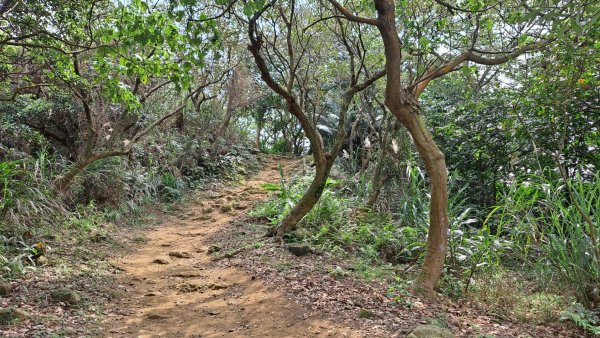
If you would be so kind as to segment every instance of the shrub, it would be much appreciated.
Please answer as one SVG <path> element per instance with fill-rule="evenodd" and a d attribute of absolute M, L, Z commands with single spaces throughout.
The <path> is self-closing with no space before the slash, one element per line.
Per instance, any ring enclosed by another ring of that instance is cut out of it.
<path fill-rule="evenodd" d="M 597 173 L 591 180 L 585 180 L 579 176 L 562 183 L 547 173 L 546 176 L 534 176 L 522 183 L 510 186 L 504 197 L 502 206 L 496 210 L 496 219 L 498 227 L 512 238 L 515 245 L 515 250 L 524 263 L 532 265 L 536 264 L 550 268 L 551 274 L 545 273 L 540 276 L 546 279 L 551 278 L 559 281 L 564 289 L 573 293 L 580 303 L 592 309 L 600 303 L 600 263 L 597 244 L 594 240 L 599 232 L 598 216 L 600 211 L 600 181 Z M 585 219 L 584 214 L 592 220 L 593 228 Z M 538 249 L 532 253 L 531 247 Z"/>
<path fill-rule="evenodd" d="M 0 162 L 0 229 L 4 234 L 19 233 L 22 229 L 18 228 L 33 226 L 42 222 L 54 223 L 65 214 L 65 210 L 60 200 L 57 200 L 50 189 L 52 173 L 50 164 L 50 160 L 46 151 L 43 149 L 37 154 L 37 158 L 27 158 L 19 160 Z"/>
<path fill-rule="evenodd" d="M 564 311 L 561 315 L 561 321 L 571 321 L 581 328 L 590 333 L 596 336 L 600 336 L 600 318 L 597 312 L 591 311 L 587 309 L 583 306 L 581 304 L 575 303 L 568 309 Z"/>

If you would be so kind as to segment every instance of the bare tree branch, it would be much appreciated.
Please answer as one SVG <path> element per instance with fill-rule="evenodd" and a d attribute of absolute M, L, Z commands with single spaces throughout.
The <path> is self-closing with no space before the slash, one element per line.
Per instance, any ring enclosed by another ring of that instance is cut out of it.
<path fill-rule="evenodd" d="M 352 14 L 349 10 L 342 6 L 338 1 L 334 0 L 328 0 L 341 14 L 345 16 L 347 20 L 359 23 L 363 23 L 375 26 L 379 25 L 378 24 L 378 20 L 373 18 L 367 18 L 361 17 L 357 15 Z"/>
<path fill-rule="evenodd" d="M 431 80 L 435 79 L 457 70 L 461 64 L 468 61 L 478 64 L 491 66 L 505 63 L 527 52 L 539 50 L 548 45 L 549 41 L 545 41 L 543 42 L 529 44 L 500 56 L 488 58 L 475 54 L 471 51 L 464 52 L 442 66 L 428 73 L 412 85 L 416 97 L 418 97 L 425 89 Z"/>

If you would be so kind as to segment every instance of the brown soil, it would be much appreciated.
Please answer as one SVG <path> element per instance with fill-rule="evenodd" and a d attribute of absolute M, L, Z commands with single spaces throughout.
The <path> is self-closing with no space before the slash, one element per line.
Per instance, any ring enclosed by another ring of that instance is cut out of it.
<path fill-rule="evenodd" d="M 151 231 L 144 230 L 147 241 L 132 253 L 125 256 L 116 263 L 124 272 L 117 280 L 126 295 L 114 304 L 115 311 L 109 315 L 102 325 L 101 335 L 112 337 L 241 337 L 356 337 L 364 335 L 351 328 L 318 317 L 320 316 L 287 299 L 283 293 L 274 290 L 254 275 L 235 268 L 220 266 L 216 260 L 229 253 L 223 250 L 208 254 L 215 249 L 209 239 L 253 205 L 267 196 L 261 185 L 268 182 L 275 183 L 279 181 L 278 163 L 282 164 L 285 174 L 294 171 L 299 165 L 298 160 L 269 158 L 264 159 L 264 170 L 244 184 L 205 193 L 199 196 L 196 202 L 181 208 L 178 217 L 167 217 Z"/>
<path fill-rule="evenodd" d="M 453 302 L 443 296 L 433 302 L 405 294 L 400 303 L 391 300 L 388 280 L 368 282 L 352 273 L 347 259 L 316 251 L 305 257 L 294 257 L 281 242 L 264 239 L 265 228 L 246 216 L 248 210 L 267 196 L 261 184 L 279 182 L 278 164 L 282 165 L 286 174 L 299 170 L 301 163 L 294 159 L 263 157 L 264 169 L 244 184 L 201 193 L 196 200 L 177 211 L 177 216 L 165 217 L 152 231 L 140 230 L 147 238 L 147 242 L 121 259 L 117 265 L 123 272 L 118 281 L 127 295 L 110 306 L 114 309 L 100 328 L 99 335 L 113 337 L 405 337 L 414 327 L 437 319 L 460 337 L 477 337 L 488 334 L 498 337 L 574 337 L 582 335 L 580 331 L 564 325 L 533 325 L 495 316 L 476 304 L 465 302 Z"/>
<path fill-rule="evenodd" d="M 301 170 L 301 162 L 295 159 L 262 156 L 263 170 L 246 182 L 229 186 L 214 184 L 168 212 L 146 213 L 143 227 L 108 227 L 83 238 L 57 234 L 49 266 L 10 282 L 9 296 L 0 297 L 0 308 L 14 307 L 29 313 L 31 317 L 8 326 L 0 326 L 0 337 L 344 337 L 405 337 L 415 326 L 433 321 L 448 327 L 459 337 L 583 337 L 583 332 L 565 323 L 533 324 L 498 315 L 467 299 L 457 302 L 441 296 L 436 301 L 427 301 L 406 293 L 390 289 L 395 277 L 406 278 L 405 274 L 394 274 L 369 281 L 354 270 L 351 255 L 344 252 L 336 254 L 314 247 L 307 256 L 296 257 L 280 242 L 264 238 L 266 221 L 248 218 L 247 213 L 256 203 L 268 197 L 261 185 L 280 182 L 278 164 L 282 165 L 286 174 Z M 82 303 L 72 304 L 52 300 L 51 293 L 62 286 L 81 293 Z"/>

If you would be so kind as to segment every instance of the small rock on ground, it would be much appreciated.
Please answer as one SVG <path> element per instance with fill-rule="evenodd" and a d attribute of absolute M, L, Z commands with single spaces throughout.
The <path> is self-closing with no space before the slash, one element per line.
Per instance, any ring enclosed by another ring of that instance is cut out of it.
<path fill-rule="evenodd" d="M 455 338 L 454 334 L 448 330 L 434 325 L 422 325 L 416 327 L 413 331 L 406 336 L 406 338 Z"/>
<path fill-rule="evenodd" d="M 150 314 L 146 317 L 149 319 L 154 320 L 167 319 L 171 317 L 169 317 L 164 315 L 158 314 Z"/>
<path fill-rule="evenodd" d="M 17 320 L 23 320 L 28 319 L 32 316 L 29 313 L 23 310 L 12 307 L 8 308 L 0 308 L 0 325 L 4 325 L 9 324 L 14 321 Z"/>
<path fill-rule="evenodd" d="M 217 245 L 213 244 L 209 246 L 207 250 L 207 253 L 210 254 L 221 251 L 221 247 Z"/>
<path fill-rule="evenodd" d="M 238 203 L 234 203 L 234 205 L 233 205 L 235 209 L 239 210 L 243 210 L 247 209 L 248 206 L 244 204 Z"/>
<path fill-rule="evenodd" d="M 292 253 L 297 256 L 305 256 L 309 254 L 310 252 L 310 248 L 308 245 L 298 244 L 291 244 L 286 248 Z"/>
<path fill-rule="evenodd" d="M 209 283 L 208 288 L 212 290 L 217 290 L 226 289 L 230 286 L 223 284 L 210 284 Z"/>
<path fill-rule="evenodd" d="M 169 253 L 169 257 L 170 256 L 178 258 L 191 258 L 191 254 L 187 252 L 173 251 Z"/>
<path fill-rule="evenodd" d="M 4 282 L 0 282 L 0 297 L 4 297 L 9 296 L 11 292 L 11 288 L 10 284 Z"/>
<path fill-rule="evenodd" d="M 51 294 L 52 297 L 55 301 L 67 303 L 71 305 L 75 305 L 81 302 L 81 297 L 78 292 L 72 290 L 68 288 L 59 288 L 59 289 L 52 291 Z"/>
<path fill-rule="evenodd" d="M 155 258 L 157 259 L 153 260 L 153 263 L 158 264 L 165 265 L 170 263 L 168 259 L 162 258 Z"/>
<path fill-rule="evenodd" d="M 377 316 L 371 311 L 366 309 L 360 309 L 358 315 L 361 318 L 371 319 Z"/>
<path fill-rule="evenodd" d="M 163 294 L 161 292 L 157 291 L 152 291 L 150 292 L 145 294 L 144 296 L 146 297 L 150 297 L 163 296 Z"/>

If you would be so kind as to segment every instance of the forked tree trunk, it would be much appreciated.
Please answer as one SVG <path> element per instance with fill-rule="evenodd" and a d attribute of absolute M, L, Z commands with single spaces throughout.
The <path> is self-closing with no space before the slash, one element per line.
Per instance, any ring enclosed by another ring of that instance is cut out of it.
<path fill-rule="evenodd" d="M 262 78 L 269 87 L 286 101 L 288 110 L 298 121 L 310 143 L 315 165 L 315 175 L 310 186 L 301 199 L 287 216 L 276 226 L 266 234 L 282 237 L 285 232 L 293 230 L 302 219 L 318 201 L 324 190 L 329 173 L 334 162 L 341 149 L 345 135 L 345 119 L 350 105 L 355 94 L 365 89 L 378 79 L 385 75 L 385 71 L 378 72 L 360 84 L 356 84 L 355 74 L 352 74 L 354 80 L 351 86 L 344 95 L 339 112 L 338 127 L 335 140 L 330 152 L 326 153 L 324 144 L 321 136 L 317 130 L 316 125 L 305 113 L 299 101 L 292 92 L 295 76 L 294 71 L 296 66 L 291 61 L 290 77 L 285 88 L 274 80 L 266 63 L 260 52 L 262 46 L 260 37 L 257 33 L 256 22 L 268 5 L 261 12 L 255 13 L 249 22 L 248 30 L 250 41 L 249 50 L 252 54 Z M 291 43 L 291 25 L 286 21 L 288 28 L 288 46 L 290 55 L 292 54 Z"/>
<path fill-rule="evenodd" d="M 367 87 L 377 79 L 383 76 L 383 71 L 359 85 L 355 85 L 347 91 L 343 98 L 339 113 L 339 117 L 338 128 L 335 140 L 330 153 L 325 153 L 323 143 L 320 137 L 317 138 L 318 142 L 313 142 L 313 138 L 309 138 L 310 143 L 313 150 L 313 156 L 315 164 L 315 175 L 308 189 L 298 203 L 286 217 L 282 220 L 278 226 L 272 229 L 267 235 L 274 235 L 281 237 L 287 232 L 295 229 L 304 216 L 314 207 L 319 200 L 325 188 L 328 177 L 335 160 L 340 152 L 345 138 L 345 124 L 346 116 L 355 93 Z M 303 130 L 307 133 L 316 133 L 316 128 L 312 127 Z"/>
<path fill-rule="evenodd" d="M 538 50 L 548 45 L 550 40 L 527 44 L 521 47 L 490 58 L 475 54 L 469 50 L 458 55 L 440 67 L 426 73 L 416 82 L 406 88 L 402 86 L 402 54 L 401 43 L 396 26 L 396 9 L 394 0 L 373 0 L 377 14 L 377 19 L 366 18 L 355 15 L 335 0 L 328 1 L 350 21 L 377 26 L 383 41 L 386 61 L 387 79 L 385 94 L 385 104 L 409 131 L 428 172 L 431 190 L 430 227 L 428 239 L 428 249 L 423 268 L 419 277 L 416 282 L 416 286 L 426 291 L 433 291 L 442 274 L 447 244 L 448 217 L 447 212 L 447 173 L 444 156 L 433 140 L 422 119 L 419 114 L 418 103 L 417 99 L 432 79 L 438 78 L 459 69 L 460 65 L 469 62 L 491 66 L 506 63 L 525 53 Z M 478 41 L 476 36 L 471 41 L 472 46 Z"/>

